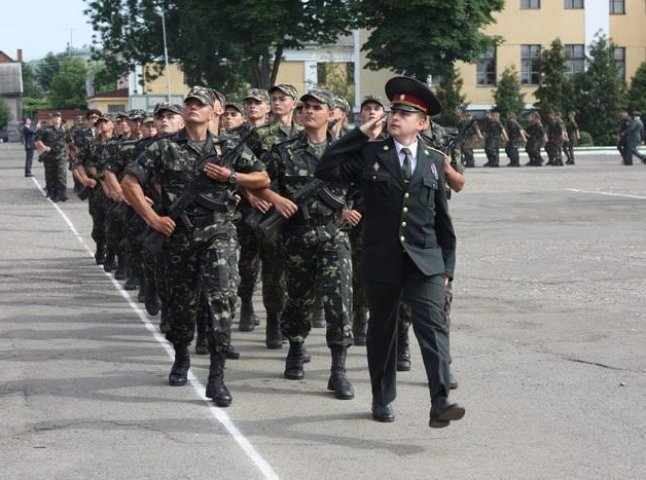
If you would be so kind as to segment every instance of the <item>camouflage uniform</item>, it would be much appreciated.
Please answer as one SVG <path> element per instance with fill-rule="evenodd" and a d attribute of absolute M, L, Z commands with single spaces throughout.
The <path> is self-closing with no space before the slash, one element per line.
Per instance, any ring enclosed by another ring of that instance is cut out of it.
<path fill-rule="evenodd" d="M 97 246 L 97 254 L 102 257 L 105 255 L 107 223 L 107 213 L 108 199 L 105 195 L 101 186 L 97 183 L 96 187 L 92 189 L 88 201 L 88 207 L 93 223 L 91 235 Z M 74 160 L 74 165 L 82 165 L 85 169 L 88 176 L 99 181 L 99 174 L 104 170 L 103 153 L 107 143 L 99 138 L 90 141 L 78 152 Z M 91 174 L 91 170 L 95 170 L 99 173 L 95 176 Z"/>
<path fill-rule="evenodd" d="M 283 241 L 288 298 L 281 320 L 283 334 L 292 343 L 303 343 L 310 331 L 317 286 L 321 285 L 327 326 L 326 337 L 328 347 L 345 349 L 353 343 L 352 329 L 350 320 L 351 304 L 351 260 L 348 234 L 340 228 L 340 214 L 314 194 L 306 203 L 309 220 L 303 214 L 304 210 L 301 206 L 296 214 L 283 228 Z M 315 167 L 323 151 L 320 147 L 317 151 L 309 142 L 305 134 L 301 133 L 294 138 L 276 146 L 272 150 L 267 164 L 269 176 L 277 181 L 279 193 L 289 199 L 299 189 L 313 180 Z M 328 186 L 329 191 L 338 198 L 345 199 L 346 189 L 336 186 Z"/>
<path fill-rule="evenodd" d="M 548 155 L 548 165 L 559 166 L 563 166 L 562 152 L 563 148 L 563 137 L 564 127 L 560 119 L 556 118 L 548 120 L 547 129 L 548 142 L 545 147 Z"/>
<path fill-rule="evenodd" d="M 462 119 L 457 123 L 458 131 L 461 132 L 468 127 L 468 130 L 463 137 L 463 141 L 459 144 L 461 160 L 462 165 L 467 168 L 471 168 L 475 167 L 474 153 L 474 149 L 478 141 L 477 128 L 476 124 L 469 125 L 470 118 Z"/>
<path fill-rule="evenodd" d="M 576 135 L 579 128 L 577 122 L 573 119 L 569 118 L 566 122 L 565 127 L 568 136 L 568 140 L 564 146 L 564 151 L 567 159 L 566 164 L 571 165 L 575 164 L 574 155 L 574 148 L 576 141 Z"/>
<path fill-rule="evenodd" d="M 51 147 L 51 151 L 39 156 L 39 161 L 44 163 L 46 189 L 48 197 L 55 201 L 67 199 L 66 193 L 67 185 L 67 161 L 65 155 L 65 148 L 69 138 L 68 131 L 62 126 L 58 128 L 50 126 L 36 132 L 36 141 L 40 141 L 46 146 Z"/>
<path fill-rule="evenodd" d="M 485 151 L 488 160 L 485 166 L 494 167 L 499 167 L 499 151 L 502 141 L 501 137 L 504 130 L 501 123 L 492 119 L 488 119 L 485 128 Z"/>
<path fill-rule="evenodd" d="M 527 165 L 534 166 L 542 166 L 543 162 L 543 159 L 540 152 L 544 142 L 544 130 L 542 125 L 539 120 L 537 123 L 529 123 L 525 130 L 527 135 L 526 151 L 529 157 L 529 161 Z"/>
<path fill-rule="evenodd" d="M 519 159 L 519 148 L 522 144 L 521 125 L 514 119 L 509 118 L 506 123 L 506 129 L 509 138 L 505 146 L 505 151 L 510 161 L 511 162 L 507 165 L 515 167 L 520 166 Z"/>
<path fill-rule="evenodd" d="M 243 217 L 239 225 L 240 259 L 239 258 L 240 284 L 237 292 L 239 297 L 244 298 L 253 294 L 260 269 L 261 261 L 262 292 L 263 304 L 267 314 L 279 316 L 285 305 L 286 291 L 284 273 L 284 262 L 280 253 L 282 240 L 280 231 L 264 236 L 260 239 L 245 221 L 252 212 L 252 207 L 245 202 L 241 206 Z M 294 123 L 288 128 L 276 123 L 256 127 L 246 143 L 256 156 L 265 162 L 273 146 L 293 137 L 300 132 L 303 128 Z"/>
<path fill-rule="evenodd" d="M 213 181 L 206 193 L 217 206 L 215 211 L 195 203 L 188 206 L 186 213 L 191 224 L 179 221 L 173 233 L 165 242 L 161 256 L 166 284 L 167 306 L 171 322 L 166 338 L 176 345 L 186 345 L 193 339 L 201 294 L 205 296 L 209 314 L 208 337 L 211 352 L 225 352 L 229 347 L 232 311 L 230 301 L 235 294 L 234 290 L 236 266 L 235 261 L 237 244 L 235 227 L 233 223 L 235 216 L 234 185 Z M 231 147 L 231 142 L 216 138 L 210 134 L 206 143 L 202 147 L 189 141 L 184 129 L 176 134 L 152 143 L 137 160 L 126 167 L 126 173 L 134 174 L 143 186 L 154 181 L 161 184 L 160 208 L 163 215 L 175 200 L 201 172 L 201 158 L 203 149 L 219 148 L 225 152 Z M 228 168 L 242 172 L 263 171 L 263 166 L 248 149 L 233 158 Z"/>

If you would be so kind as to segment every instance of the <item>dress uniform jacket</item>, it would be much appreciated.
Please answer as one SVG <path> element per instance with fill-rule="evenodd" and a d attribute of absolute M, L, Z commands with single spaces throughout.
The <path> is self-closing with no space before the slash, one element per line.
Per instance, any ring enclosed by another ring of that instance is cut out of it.
<path fill-rule="evenodd" d="M 330 146 L 323 155 L 316 170 L 316 175 L 325 180 L 338 181 L 357 184 L 364 195 L 365 213 L 363 218 L 364 226 L 364 246 L 361 269 L 363 279 L 367 281 L 396 284 L 401 282 L 403 262 L 402 252 L 406 253 L 424 275 L 431 276 L 442 273 L 452 279 L 455 265 L 456 238 L 449 214 L 444 184 L 445 180 L 443 154 L 426 146 L 422 140 L 418 141 L 417 164 L 409 185 L 404 182 L 396 149 L 392 138 L 380 141 L 368 142 L 368 137 L 356 129 Z"/>

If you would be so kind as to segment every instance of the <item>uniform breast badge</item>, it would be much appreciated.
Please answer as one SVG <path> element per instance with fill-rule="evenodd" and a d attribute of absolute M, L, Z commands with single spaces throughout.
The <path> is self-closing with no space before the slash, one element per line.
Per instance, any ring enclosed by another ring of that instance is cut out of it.
<path fill-rule="evenodd" d="M 439 176 L 435 164 L 432 164 L 431 167 L 432 173 L 433 173 L 436 180 L 439 180 Z"/>
<path fill-rule="evenodd" d="M 373 165 L 373 170 L 374 172 L 378 172 L 380 170 L 380 166 L 378 162 L 375 162 Z"/>

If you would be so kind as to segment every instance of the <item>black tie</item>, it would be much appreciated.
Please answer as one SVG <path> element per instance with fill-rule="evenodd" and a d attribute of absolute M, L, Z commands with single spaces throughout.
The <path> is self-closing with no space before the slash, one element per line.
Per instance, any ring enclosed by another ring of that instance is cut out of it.
<path fill-rule="evenodd" d="M 403 147 L 400 151 L 404 154 L 404 158 L 402 166 L 402 174 L 404 181 L 409 182 L 412 176 L 412 158 L 411 151 L 407 148 Z"/>

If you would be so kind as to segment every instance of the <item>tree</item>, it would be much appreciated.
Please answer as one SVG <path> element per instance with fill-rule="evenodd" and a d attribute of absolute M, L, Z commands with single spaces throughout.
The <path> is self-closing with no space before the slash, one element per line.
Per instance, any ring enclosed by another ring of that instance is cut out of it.
<path fill-rule="evenodd" d="M 546 49 L 542 52 L 539 64 L 540 77 L 539 86 L 535 92 L 535 96 L 538 101 L 534 104 L 541 112 L 545 116 L 551 109 L 558 113 L 562 114 L 566 111 L 568 100 L 572 95 L 572 83 L 566 76 L 567 68 L 566 64 L 567 58 L 562 42 L 557 38 L 552 43 L 550 48 Z"/>
<path fill-rule="evenodd" d="M 425 82 L 430 75 L 448 76 L 455 61 L 475 62 L 481 54 L 501 41 L 500 37 L 485 35 L 482 28 L 494 22 L 492 12 L 501 11 L 504 6 L 504 0 L 411 0 L 404 2 L 394 2 L 390 0 L 373 0 L 369 1 L 353 0 L 351 4 L 359 26 L 371 30 L 370 35 L 362 50 L 366 52 L 369 60 L 366 67 L 373 70 L 390 69 L 398 73 L 412 76 Z"/>
<path fill-rule="evenodd" d="M 441 77 L 441 80 L 435 89 L 435 93 L 442 106 L 442 112 L 435 121 L 444 126 L 456 126 L 458 118 L 457 112 L 459 108 L 466 106 L 465 103 L 466 96 L 461 94 L 461 90 L 463 86 L 463 80 L 460 76 L 458 71 L 455 67 L 449 71 L 449 74 Z"/>
<path fill-rule="evenodd" d="M 44 92 L 48 92 L 50 90 L 51 82 L 54 77 L 58 72 L 60 68 L 60 62 L 62 58 L 65 58 L 64 54 L 60 54 L 54 55 L 53 53 L 49 52 L 44 59 L 41 60 L 36 69 L 36 78 L 38 87 Z"/>
<path fill-rule="evenodd" d="M 642 62 L 635 73 L 631 81 L 630 88 L 628 93 L 629 105 L 631 109 L 635 110 L 646 111 L 646 62 Z"/>
<path fill-rule="evenodd" d="M 61 60 L 59 70 L 51 81 L 49 98 L 53 108 L 60 109 L 84 108 L 87 107 L 85 82 L 87 71 L 85 64 L 81 59 L 66 57 Z"/>
<path fill-rule="evenodd" d="M 494 100 L 503 117 L 509 113 L 513 113 L 520 115 L 524 108 L 524 94 L 521 94 L 521 85 L 519 76 L 517 71 L 514 66 L 505 68 L 501 75 L 494 92 Z"/>
<path fill-rule="evenodd" d="M 29 64 L 23 63 L 21 65 L 22 72 L 23 92 L 23 97 L 33 98 L 37 99 L 42 98 L 42 92 L 38 86 L 35 72 L 34 71 Z"/>
<path fill-rule="evenodd" d="M 160 61 L 163 53 L 162 26 L 159 7 L 165 12 L 169 59 L 180 63 L 189 84 L 208 84 L 228 93 L 245 81 L 254 87 L 268 88 L 275 82 L 284 50 L 290 48 L 303 48 L 306 43 L 331 44 L 342 34 L 349 34 L 352 24 L 346 0 L 240 0 L 233 2 L 226 0 L 85 0 L 88 5 L 86 12 L 99 36 L 102 49 L 95 51 L 95 57 L 104 61 L 113 74 L 124 74 L 134 65 Z"/>
<path fill-rule="evenodd" d="M 580 128 L 590 133 L 596 144 L 601 145 L 611 145 L 616 143 L 618 118 L 619 109 L 624 105 L 626 99 L 625 90 L 625 83 L 614 60 L 614 50 L 615 46 L 605 35 L 598 35 L 589 48 L 588 69 L 583 73 L 576 76 L 574 80 L 573 110 L 577 111 L 577 117 Z"/>
<path fill-rule="evenodd" d="M 0 128 L 5 126 L 13 119 L 13 115 L 11 111 L 4 98 L 0 95 Z"/>

